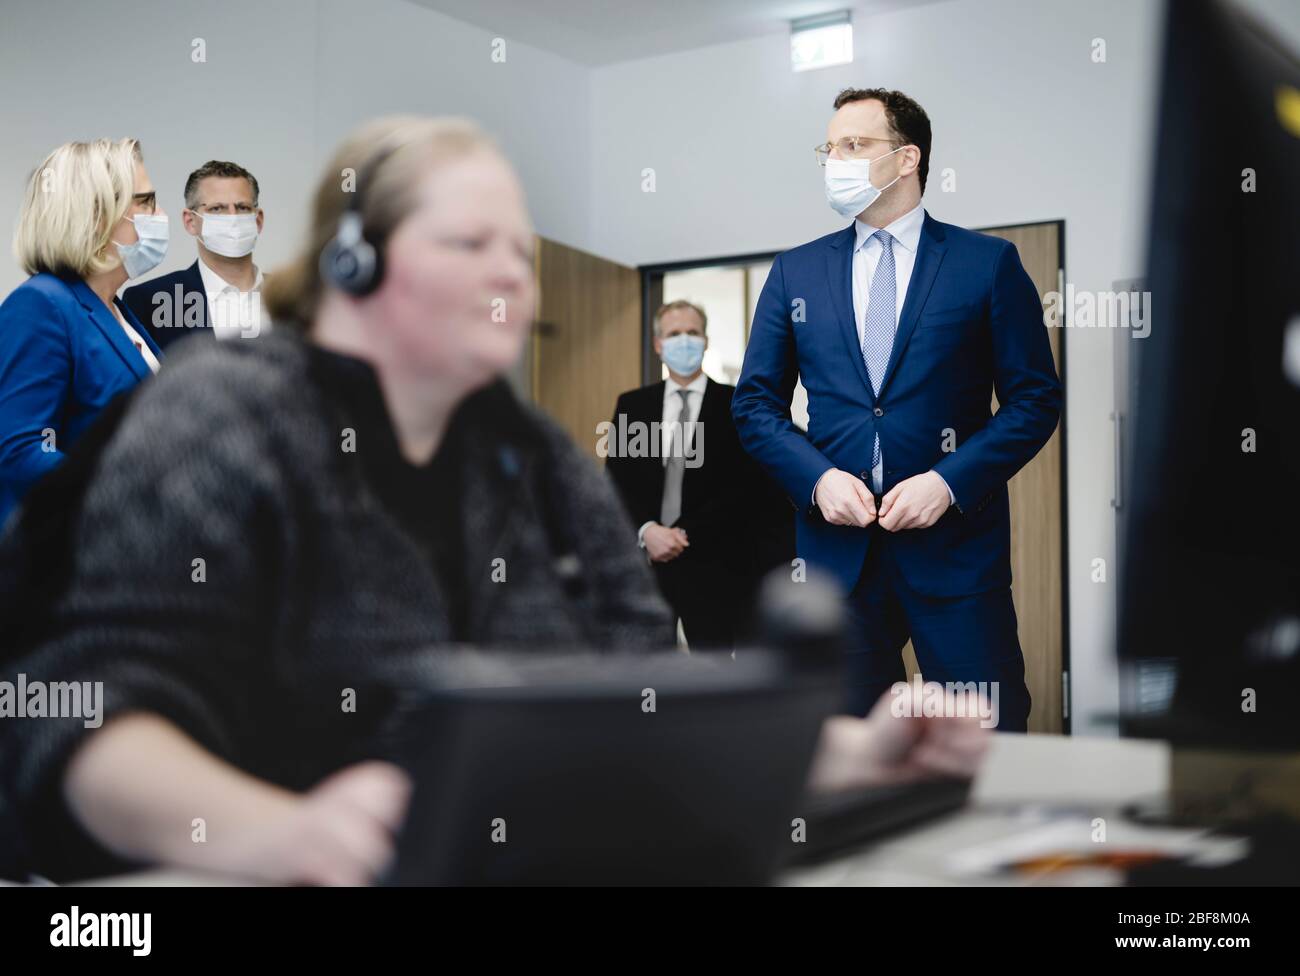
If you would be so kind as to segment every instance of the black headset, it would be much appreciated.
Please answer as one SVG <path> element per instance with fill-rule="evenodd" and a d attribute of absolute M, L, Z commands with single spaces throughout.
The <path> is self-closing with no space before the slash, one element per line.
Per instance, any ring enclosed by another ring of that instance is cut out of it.
<path fill-rule="evenodd" d="M 382 282 L 384 269 L 382 251 L 366 238 L 362 210 L 364 191 L 383 162 L 406 143 L 406 139 L 396 140 L 375 152 L 358 173 L 356 192 L 350 194 L 347 206 L 340 218 L 336 234 L 320 253 L 319 272 L 323 281 L 355 297 L 362 297 L 373 293 Z"/>

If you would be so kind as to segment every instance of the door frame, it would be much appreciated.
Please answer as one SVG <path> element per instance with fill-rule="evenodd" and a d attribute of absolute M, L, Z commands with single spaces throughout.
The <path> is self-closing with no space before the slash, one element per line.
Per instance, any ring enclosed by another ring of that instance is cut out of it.
<path fill-rule="evenodd" d="M 653 319 L 655 313 L 663 303 L 663 278 L 666 273 L 717 267 L 728 267 L 774 260 L 781 252 L 771 251 L 638 266 L 641 276 L 642 316 L 642 384 L 647 385 L 659 382 L 661 378 L 661 365 L 653 346 Z"/>
<path fill-rule="evenodd" d="M 1061 576 L 1061 666 L 1064 685 L 1062 689 L 1062 735 L 1071 735 L 1073 711 L 1071 707 L 1072 681 L 1071 672 L 1069 567 L 1070 563 L 1069 542 L 1067 389 L 1066 385 L 1068 333 L 1063 319 L 1060 325 L 1059 362 L 1058 374 L 1062 385 L 1062 401 L 1058 424 L 1060 439 L 1060 499 L 1061 515 L 1060 538 L 1062 571 Z M 1065 218 L 982 226 L 973 230 L 982 233 L 1055 224 L 1057 229 L 1058 267 L 1058 288 L 1063 292 L 1066 279 L 1066 241 Z"/>
<path fill-rule="evenodd" d="M 1063 681 L 1061 727 L 1063 735 L 1072 734 L 1069 566 L 1068 443 L 1067 398 L 1064 394 L 1067 370 L 1067 335 L 1063 322 L 1059 352 L 1059 374 L 1063 388 L 1059 427 L 1061 454 L 1060 466 L 1061 548 L 1061 668 Z M 774 260 L 783 251 L 762 251 L 742 254 L 644 265 L 640 266 L 642 306 L 642 382 L 647 385 L 660 381 L 660 364 L 653 348 L 653 315 L 662 303 L 663 279 L 665 273 L 711 267 L 735 266 Z M 1064 288 L 1066 261 L 1066 234 L 1064 217 L 984 226 L 972 229 L 980 233 L 1055 224 L 1057 230 L 1058 268 L 1058 288 Z"/>

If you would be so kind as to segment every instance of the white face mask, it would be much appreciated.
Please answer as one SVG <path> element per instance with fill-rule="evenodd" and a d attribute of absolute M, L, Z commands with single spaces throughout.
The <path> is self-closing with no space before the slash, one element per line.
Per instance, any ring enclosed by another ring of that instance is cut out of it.
<path fill-rule="evenodd" d="M 201 240 L 206 248 L 216 254 L 232 258 L 242 257 L 251 253 L 259 237 L 256 214 L 199 214 L 201 226 Z"/>
<path fill-rule="evenodd" d="M 897 182 L 901 174 L 884 187 L 877 189 L 870 181 L 869 174 L 872 160 L 843 160 L 828 158 L 825 163 L 825 191 L 829 205 L 842 217 L 850 219 L 855 218 L 874 203 L 884 191 Z M 877 157 L 877 161 L 904 148 L 900 146 L 896 149 Z"/>

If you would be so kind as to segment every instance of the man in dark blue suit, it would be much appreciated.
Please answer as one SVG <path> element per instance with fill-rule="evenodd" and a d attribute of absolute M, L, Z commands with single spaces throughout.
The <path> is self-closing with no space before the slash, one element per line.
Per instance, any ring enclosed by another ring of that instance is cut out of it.
<path fill-rule="evenodd" d="M 1011 243 L 935 221 L 920 205 L 928 171 L 932 130 L 924 109 L 901 92 L 853 88 L 838 95 L 825 146 L 819 147 L 829 203 L 851 226 L 779 255 L 759 298 L 742 373 L 732 402 L 742 446 L 779 481 L 798 511 L 798 556 L 834 575 L 849 595 L 848 711 L 864 715 L 877 698 L 905 677 L 900 651 L 910 637 L 926 681 L 974 683 L 993 706 L 999 729 L 1025 730 L 1030 707 L 1011 589 L 1008 480 L 1046 444 L 1060 416 L 1061 390 L 1042 316 L 1042 304 Z M 789 407 L 797 379 L 808 391 L 809 422 L 806 434 L 793 423 Z"/>
<path fill-rule="evenodd" d="M 263 226 L 264 214 L 259 204 L 260 188 L 252 173 L 236 163 L 212 159 L 191 173 L 185 183 L 182 225 L 196 240 L 199 257 L 191 266 L 126 289 L 121 297 L 162 349 L 181 339 L 195 334 L 219 339 L 255 337 L 270 326 L 261 314 L 260 291 L 264 277 L 253 261 L 252 253 Z"/>

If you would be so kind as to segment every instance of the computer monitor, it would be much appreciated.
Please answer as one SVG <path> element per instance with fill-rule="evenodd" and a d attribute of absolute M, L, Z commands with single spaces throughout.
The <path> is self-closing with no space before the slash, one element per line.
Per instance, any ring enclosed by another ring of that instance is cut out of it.
<path fill-rule="evenodd" d="M 423 689 L 413 693 L 408 709 L 415 789 L 388 884 L 745 884 L 766 882 L 791 853 L 807 774 L 823 721 L 838 706 L 842 693 L 833 671 L 794 670 L 776 653 L 754 650 L 704 657 L 672 652 L 644 655 L 446 653 L 430 666 Z"/>
<path fill-rule="evenodd" d="M 1180 0 L 1167 4 L 1148 259 L 1151 324 L 1147 337 L 1133 339 L 1138 379 L 1128 466 L 1132 473 L 1123 512 L 1118 638 L 1121 664 L 1128 677 L 1153 658 L 1170 662 L 1175 674 L 1171 706 L 1161 715 L 1144 714 L 1131 679 L 1123 684 L 1123 732 L 1168 738 L 1179 744 L 1255 750 L 1300 747 L 1300 61 L 1264 29 L 1227 2 Z"/>

